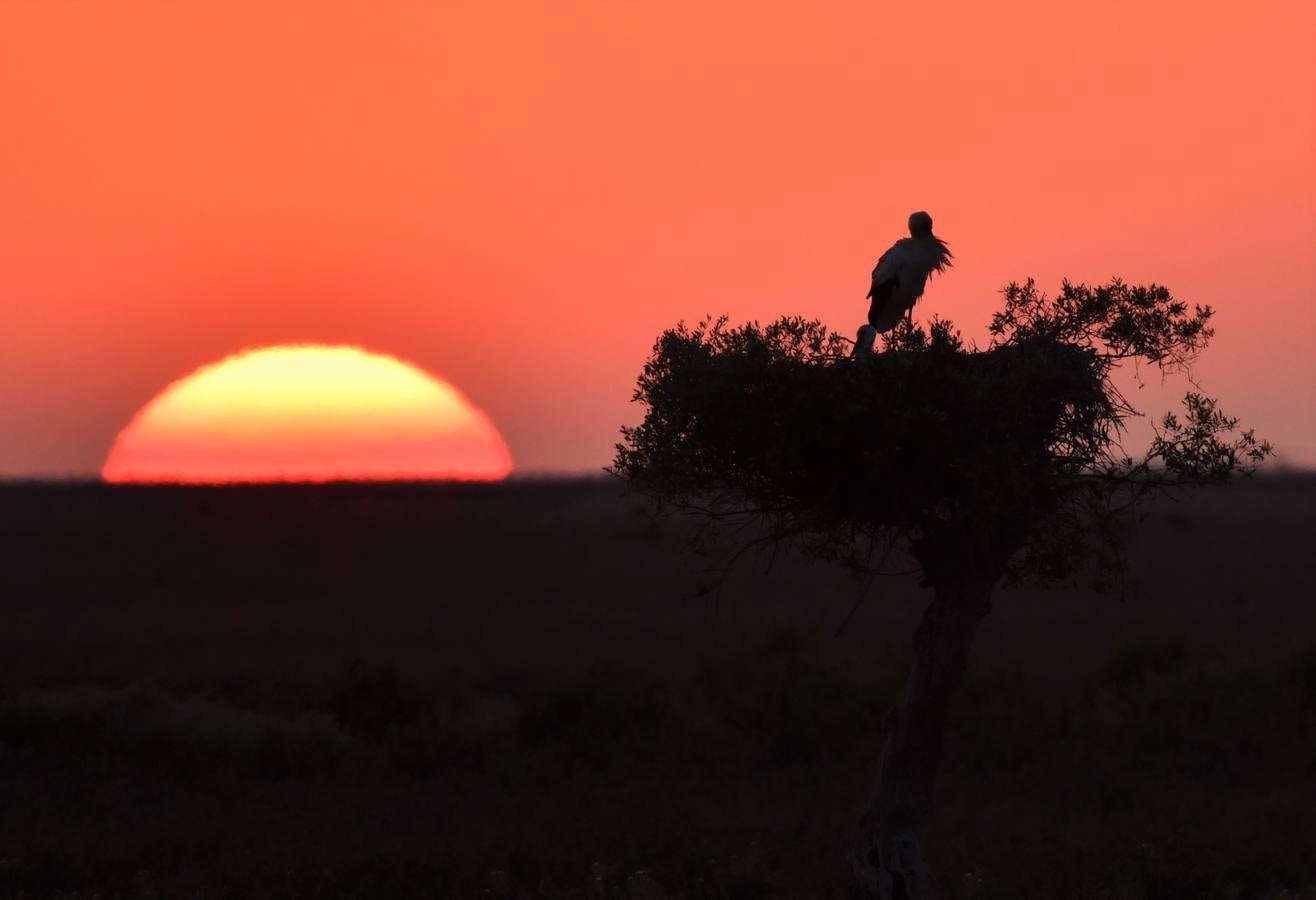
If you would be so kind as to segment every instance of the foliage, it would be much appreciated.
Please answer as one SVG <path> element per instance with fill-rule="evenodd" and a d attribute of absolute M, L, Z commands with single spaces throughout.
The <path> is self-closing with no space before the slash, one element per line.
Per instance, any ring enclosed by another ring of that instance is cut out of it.
<path fill-rule="evenodd" d="M 968 348 L 950 323 L 934 319 L 929 330 L 906 325 L 886 337 L 884 353 L 851 359 L 846 341 L 817 322 L 794 317 L 733 327 L 723 318 L 670 329 L 660 337 L 636 384 L 635 399 L 647 408 L 641 425 L 624 429 L 612 470 L 641 492 L 703 516 L 708 528 L 734 527 L 746 546 L 789 547 L 866 572 L 888 572 L 904 554 L 912 557 L 928 584 L 958 577 L 967 570 L 1047 581 L 1072 574 L 1087 557 L 1100 557 L 1102 574 L 1119 573 L 1118 534 L 1148 495 L 1182 485 L 1220 482 L 1262 461 L 1271 450 L 1199 392 L 1188 394 L 1183 415 L 1166 415 L 1149 449 L 1136 461 L 1121 445 L 1126 419 L 1138 414 L 1112 383 L 1113 372 L 1126 361 L 1151 363 L 1168 372 L 1187 370 L 1212 336 L 1209 307 L 1188 308 L 1161 286 L 1131 287 L 1118 280 L 1097 288 L 1065 283 L 1059 296 L 1048 298 L 1031 281 L 1004 288 L 1004 307 L 991 321 L 992 344 L 984 351 Z"/>
<path fill-rule="evenodd" d="M 1215 332 L 1208 324 L 1214 312 L 1210 307 L 1195 306 L 1192 313 L 1162 285 L 1131 286 L 1116 278 L 1107 285 L 1094 287 L 1063 282 L 1060 294 L 1052 298 L 1039 291 L 1031 278 L 1022 285 L 1011 283 L 1003 289 L 1005 309 L 994 314 L 988 330 L 1001 342 L 1017 342 L 1046 337 L 1098 351 L 1102 358 L 1112 362 L 1140 357 L 1167 370 L 1184 370 L 1190 366 Z"/>

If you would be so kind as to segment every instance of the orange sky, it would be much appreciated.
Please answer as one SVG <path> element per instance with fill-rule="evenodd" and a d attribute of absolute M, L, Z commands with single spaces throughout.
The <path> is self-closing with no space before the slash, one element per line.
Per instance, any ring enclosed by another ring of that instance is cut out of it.
<path fill-rule="evenodd" d="M 931 285 L 919 313 L 942 312 L 980 338 L 1002 283 L 1015 278 L 1162 281 L 1184 299 L 1217 306 L 1219 336 L 1198 370 L 1204 386 L 1276 444 L 1286 462 L 1316 465 L 1316 154 L 1312 3 L 1008 3 L 607 2 L 57 2 L 6 0 L 0 17 L 0 475 L 93 475 L 133 412 L 177 376 L 251 345 L 296 341 L 360 344 L 419 364 L 453 382 L 498 423 L 521 470 L 586 470 L 608 462 L 641 362 L 661 328 L 712 312 L 766 319 L 788 312 L 819 318 L 849 333 L 864 319 L 868 272 L 914 208 L 930 210 L 958 265 Z M 1170 403 L 1154 384 L 1142 396 L 1154 412 Z"/>

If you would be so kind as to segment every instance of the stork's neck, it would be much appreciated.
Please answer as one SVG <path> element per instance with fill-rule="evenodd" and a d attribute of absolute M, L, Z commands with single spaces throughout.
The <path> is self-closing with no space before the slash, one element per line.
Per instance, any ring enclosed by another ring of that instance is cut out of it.
<path fill-rule="evenodd" d="M 951 264 L 953 257 L 946 243 L 930 231 L 915 238 L 916 244 L 921 254 L 927 254 L 933 265 L 934 271 L 942 271 Z"/>

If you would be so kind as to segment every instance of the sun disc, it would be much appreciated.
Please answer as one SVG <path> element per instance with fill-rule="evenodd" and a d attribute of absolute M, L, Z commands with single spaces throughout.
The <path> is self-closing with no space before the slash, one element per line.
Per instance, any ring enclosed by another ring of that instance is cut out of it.
<path fill-rule="evenodd" d="M 350 345 L 278 345 L 246 351 L 200 368 L 168 386 L 140 410 L 115 441 L 102 470 L 103 479 L 113 482 L 213 482 L 417 479 L 501 480 L 513 466 L 505 443 L 491 419 L 449 383 L 399 359 Z"/>

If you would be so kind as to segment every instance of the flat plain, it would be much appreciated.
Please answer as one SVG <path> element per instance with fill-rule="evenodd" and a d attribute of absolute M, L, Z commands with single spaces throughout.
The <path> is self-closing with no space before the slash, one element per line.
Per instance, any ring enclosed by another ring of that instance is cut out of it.
<path fill-rule="evenodd" d="M 886 711 L 898 691 L 924 594 L 910 576 L 863 584 L 820 563 L 746 556 L 725 574 L 726 548 L 701 557 L 685 547 L 690 522 L 660 515 L 609 479 L 483 485 L 347 484 L 202 488 L 48 484 L 0 485 L 0 897 L 805 897 L 844 896 L 846 840 L 873 775 Z M 1070 586 L 999 591 L 948 736 L 931 846 L 948 897 L 1308 897 L 1316 878 L 1316 476 L 1276 474 L 1158 504 L 1130 540 L 1133 588 L 1123 597 Z"/>

